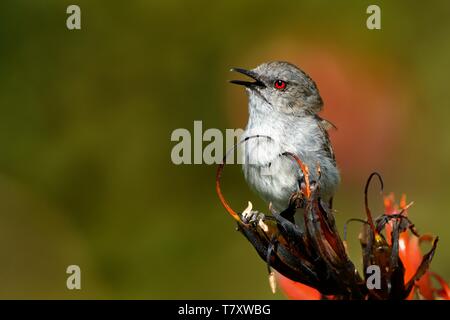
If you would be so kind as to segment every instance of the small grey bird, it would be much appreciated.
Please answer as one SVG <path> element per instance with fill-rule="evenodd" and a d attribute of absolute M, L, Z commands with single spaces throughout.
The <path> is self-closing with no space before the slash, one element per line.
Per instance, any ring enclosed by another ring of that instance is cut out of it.
<path fill-rule="evenodd" d="M 249 119 L 242 139 L 258 135 L 261 137 L 249 139 L 245 142 L 243 154 L 243 170 L 246 181 L 267 203 L 271 203 L 274 210 L 280 213 L 289 207 L 291 195 L 299 190 L 299 184 L 302 180 L 302 174 L 297 165 L 291 158 L 279 156 L 286 151 L 296 154 L 310 169 L 310 181 L 316 181 L 322 202 L 330 202 L 335 192 L 340 180 L 333 150 L 327 132 L 333 125 L 316 114 L 322 109 L 323 103 L 315 83 L 307 74 L 294 65 L 287 62 L 274 61 L 262 64 L 254 69 L 250 70 L 235 68 L 230 70 L 241 73 L 253 79 L 253 81 L 235 80 L 229 82 L 245 86 L 249 100 Z M 320 179 L 316 169 L 320 165 Z"/>

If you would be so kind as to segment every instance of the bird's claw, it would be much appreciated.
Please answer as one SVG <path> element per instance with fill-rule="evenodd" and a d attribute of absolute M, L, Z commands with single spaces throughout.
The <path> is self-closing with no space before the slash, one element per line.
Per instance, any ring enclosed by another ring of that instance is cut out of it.
<path fill-rule="evenodd" d="M 265 216 L 264 214 L 255 210 L 252 210 L 252 203 L 250 202 L 248 202 L 248 204 L 247 208 L 243 211 L 241 215 L 242 219 L 242 222 L 246 224 L 254 223 L 258 223 L 262 220 L 264 220 Z"/>

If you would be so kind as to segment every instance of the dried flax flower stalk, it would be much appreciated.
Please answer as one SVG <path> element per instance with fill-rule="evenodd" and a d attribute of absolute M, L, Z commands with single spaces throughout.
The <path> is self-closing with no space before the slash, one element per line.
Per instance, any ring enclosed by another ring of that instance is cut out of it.
<path fill-rule="evenodd" d="M 309 182 L 309 168 L 294 154 L 287 152 L 281 155 L 294 159 L 303 174 L 304 180 L 298 193 L 294 194 L 289 208 L 280 213 L 274 212 L 268 215 L 253 210 L 251 202 L 243 212 L 239 213 L 232 209 L 222 194 L 220 183 L 226 159 L 218 167 L 216 178 L 216 191 L 223 206 L 236 222 L 238 230 L 244 235 L 267 265 L 270 287 L 275 291 L 277 281 L 289 297 L 305 299 L 328 299 L 345 300 L 350 299 L 373 300 L 392 300 L 409 299 L 416 297 L 423 299 L 449 299 L 450 293 L 449 287 L 442 278 L 428 271 L 429 266 L 435 253 L 438 239 L 428 236 L 421 237 L 407 216 L 408 205 L 402 200 L 399 210 L 394 204 L 392 195 L 385 198 L 385 213 L 374 220 L 368 204 L 368 187 L 373 177 L 378 177 L 382 185 L 381 175 L 375 173 L 371 174 L 365 187 L 365 198 L 366 220 L 356 219 L 364 224 L 362 232 L 359 236 L 362 248 L 363 264 L 366 271 L 369 266 L 378 266 L 381 278 L 379 288 L 368 288 L 367 283 L 370 273 L 361 276 L 347 254 L 346 243 L 341 238 L 337 230 L 333 214 L 328 205 L 323 203 L 319 197 L 319 183 Z M 432 242 L 432 247 L 425 255 L 421 256 L 418 243 L 427 240 Z M 298 209 L 303 211 L 304 227 L 298 226 L 292 217 Z M 440 283 L 441 289 L 433 288 L 431 278 L 435 278 Z"/>

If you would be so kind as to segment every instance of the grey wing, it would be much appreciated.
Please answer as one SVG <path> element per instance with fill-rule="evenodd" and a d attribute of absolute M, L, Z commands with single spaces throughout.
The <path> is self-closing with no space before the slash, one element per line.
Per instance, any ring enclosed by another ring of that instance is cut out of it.
<path fill-rule="evenodd" d="M 332 159 L 334 165 L 336 165 L 336 163 L 335 154 L 329 137 L 328 130 L 332 128 L 337 129 L 335 125 L 330 122 L 330 121 L 323 119 L 317 115 L 316 116 L 318 121 L 319 127 L 323 134 L 323 141 L 322 148 L 325 152 L 326 156 Z"/>

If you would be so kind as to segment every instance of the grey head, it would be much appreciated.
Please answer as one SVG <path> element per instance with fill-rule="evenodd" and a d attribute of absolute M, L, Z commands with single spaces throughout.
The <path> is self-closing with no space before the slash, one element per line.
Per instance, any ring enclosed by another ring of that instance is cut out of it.
<path fill-rule="evenodd" d="M 230 80 L 231 83 L 245 86 L 249 94 L 249 99 L 260 100 L 260 103 L 255 103 L 254 106 L 263 105 L 281 113 L 298 115 L 318 113 L 322 108 L 323 103 L 315 83 L 306 73 L 294 65 L 290 63 L 282 61 L 275 61 L 262 64 L 252 70 L 248 70 L 240 68 L 232 68 L 231 70 L 245 75 L 253 79 L 253 81 L 235 80 Z"/>

